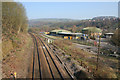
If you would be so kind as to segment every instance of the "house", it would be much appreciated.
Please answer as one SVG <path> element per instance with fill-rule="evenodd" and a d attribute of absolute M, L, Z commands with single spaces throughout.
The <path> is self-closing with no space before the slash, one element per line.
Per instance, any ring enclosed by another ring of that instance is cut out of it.
<path fill-rule="evenodd" d="M 115 34 L 113 33 L 106 33 L 104 34 L 106 38 L 110 38 Z"/>
<path fill-rule="evenodd" d="M 82 31 L 83 34 L 88 34 L 88 36 L 96 37 L 100 37 L 98 36 L 102 35 L 102 30 L 100 28 L 94 27 L 85 27 L 87 28 L 83 28 Z"/>

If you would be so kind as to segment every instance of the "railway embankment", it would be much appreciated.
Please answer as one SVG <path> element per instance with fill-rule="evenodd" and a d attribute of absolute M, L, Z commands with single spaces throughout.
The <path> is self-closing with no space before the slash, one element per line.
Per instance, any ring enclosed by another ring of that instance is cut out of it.
<path fill-rule="evenodd" d="M 12 40 L 9 40 L 7 39 L 2 42 L 2 48 L 3 54 L 2 52 L 3 57 L 2 64 L 2 77 L 5 78 L 12 78 L 11 74 L 16 74 L 16 77 L 19 78 L 26 78 L 27 75 L 29 70 L 28 71 L 29 64 L 30 66 L 29 62 L 31 59 L 31 53 L 32 55 L 31 51 L 32 53 L 33 44 L 31 36 L 28 34 L 20 34 L 20 35 L 16 37 L 14 36 L 12 36 L 14 41 L 13 43 Z"/>

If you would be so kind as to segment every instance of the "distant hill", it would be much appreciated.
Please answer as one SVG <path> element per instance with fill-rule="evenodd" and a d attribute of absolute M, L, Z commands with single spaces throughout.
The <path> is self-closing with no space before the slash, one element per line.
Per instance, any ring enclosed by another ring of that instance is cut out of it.
<path fill-rule="evenodd" d="M 100 28 L 106 32 L 112 32 L 118 27 L 117 22 L 118 24 L 118 18 L 114 16 L 97 16 L 99 17 L 95 17 L 91 19 L 81 20 L 67 19 L 61 18 L 63 19 L 55 18 L 49 18 L 37 19 L 29 20 L 29 26 L 32 27 L 43 27 L 45 28 L 46 26 L 52 28 L 58 28 L 72 30 L 70 29 L 74 26 L 76 26 L 78 31 L 80 31 L 82 28 L 91 26 L 95 26 L 99 28 Z"/>
<path fill-rule="evenodd" d="M 114 16 L 98 16 L 100 17 L 95 17 L 91 19 L 94 20 L 112 20 L 113 18 L 113 20 L 118 18 Z"/>
<path fill-rule="evenodd" d="M 42 18 L 40 19 L 35 19 L 29 20 L 29 23 L 30 27 L 40 27 L 44 25 L 48 25 L 48 26 L 53 24 L 60 23 L 73 22 L 78 20 L 69 19 L 61 18 Z"/>
<path fill-rule="evenodd" d="M 60 18 L 41 18 L 39 19 L 33 19 L 29 20 L 29 23 L 34 22 L 50 22 L 54 23 L 59 22 L 70 22 L 74 21 L 72 22 L 79 21 L 81 20 L 74 19 Z M 117 17 L 113 16 L 97 16 L 99 17 L 95 17 L 91 19 L 88 19 L 89 20 L 102 20 L 107 19 L 105 20 L 110 19 L 112 20 L 113 19 L 117 19 Z M 87 19 L 86 19 L 86 20 L 87 20 Z"/>
<path fill-rule="evenodd" d="M 40 21 L 43 22 L 67 22 L 76 21 L 72 19 L 60 18 L 42 18 L 40 19 L 33 19 L 28 21 L 31 22 Z"/>

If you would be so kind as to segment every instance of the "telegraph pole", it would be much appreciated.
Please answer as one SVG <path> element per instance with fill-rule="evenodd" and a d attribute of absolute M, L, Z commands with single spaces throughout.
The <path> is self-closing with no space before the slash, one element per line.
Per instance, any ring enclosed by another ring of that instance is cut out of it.
<path fill-rule="evenodd" d="M 99 34 L 99 42 L 98 46 L 97 59 L 96 70 L 98 70 L 99 66 L 99 59 L 100 47 L 101 38 Z"/>

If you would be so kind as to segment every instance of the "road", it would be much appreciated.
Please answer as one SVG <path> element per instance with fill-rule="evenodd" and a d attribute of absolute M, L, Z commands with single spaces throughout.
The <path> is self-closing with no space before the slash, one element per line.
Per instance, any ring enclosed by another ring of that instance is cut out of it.
<path fill-rule="evenodd" d="M 91 46 L 85 45 L 74 43 L 72 44 L 75 44 L 75 47 L 79 48 L 90 51 L 91 52 L 93 52 L 93 54 L 97 53 L 98 49 L 98 47 L 96 46 Z M 100 48 L 104 49 L 108 50 L 107 49 L 112 51 L 113 52 L 117 52 L 119 48 L 115 46 L 110 44 L 111 43 L 105 42 L 100 42 Z M 89 42 L 93 42 L 94 44 L 94 40 L 89 40 Z M 96 41 L 97 43 L 99 42 L 97 41 Z"/>
<path fill-rule="evenodd" d="M 114 52 L 117 51 L 118 51 L 118 47 L 110 44 L 111 43 L 101 40 L 100 44 L 101 48 L 110 49 Z M 99 43 L 99 40 L 97 38 L 96 42 Z M 94 42 L 94 40 L 90 40 L 90 42 Z"/>
<path fill-rule="evenodd" d="M 96 53 L 98 49 L 97 47 L 93 46 L 82 45 L 82 44 L 73 43 L 77 49 L 78 48 L 85 50 L 92 51 L 93 54 L 97 54 Z"/>

